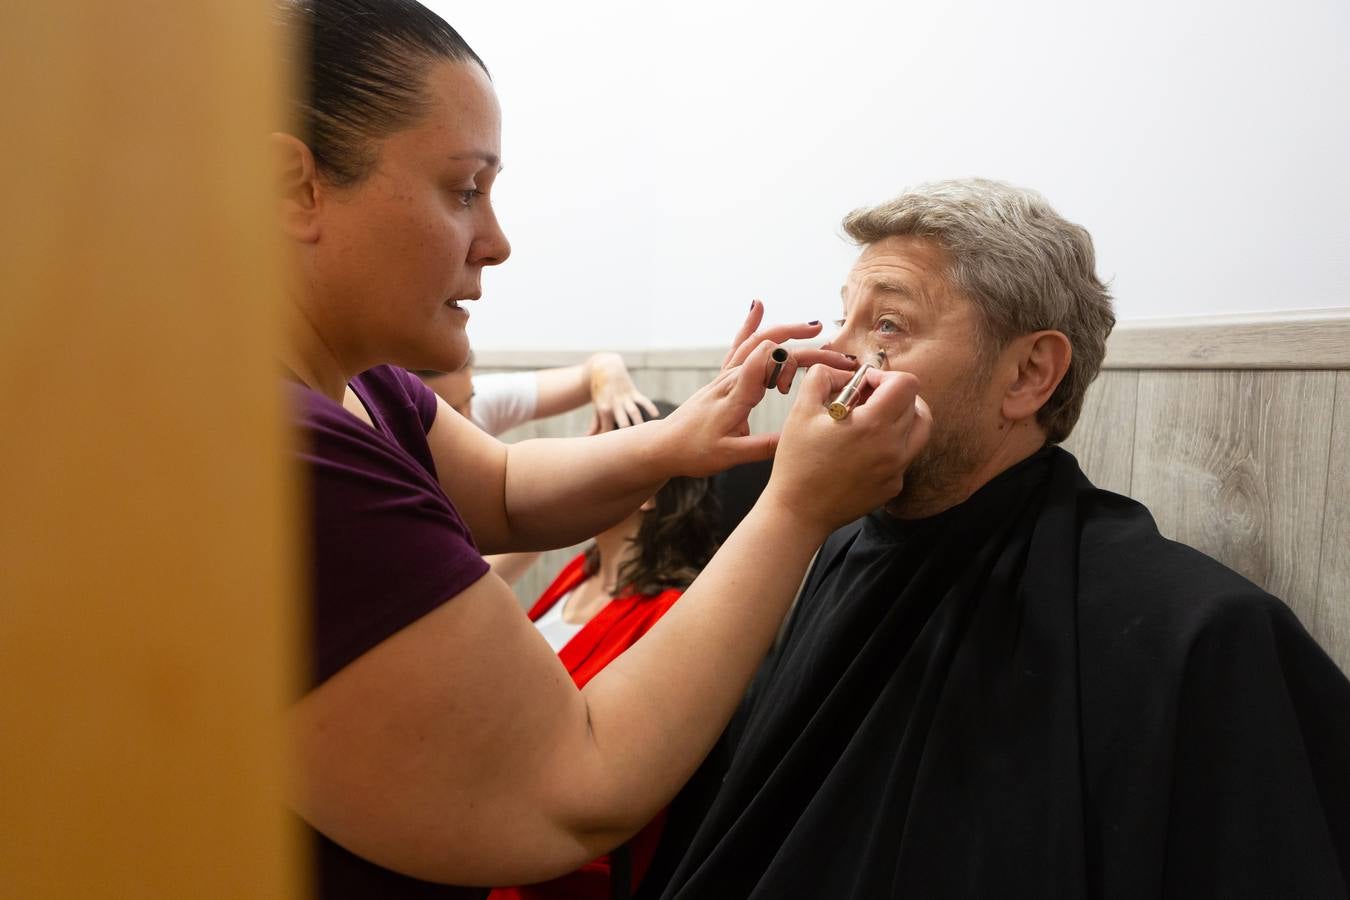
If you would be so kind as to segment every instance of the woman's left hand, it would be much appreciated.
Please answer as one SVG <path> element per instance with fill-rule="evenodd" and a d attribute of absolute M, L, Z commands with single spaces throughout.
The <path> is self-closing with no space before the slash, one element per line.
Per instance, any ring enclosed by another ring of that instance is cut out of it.
<path fill-rule="evenodd" d="M 748 314 L 723 361 L 722 371 L 743 364 L 749 355 L 764 341 L 780 344 L 786 341 L 818 337 L 823 327 L 819 321 L 773 326 L 760 330 L 765 310 L 761 300 L 753 300 Z M 776 388 L 785 395 L 789 392 L 797 369 L 819 364 L 850 372 L 858 367 L 855 359 L 833 350 L 810 347 L 796 347 L 790 349 L 788 358 L 774 383 L 766 387 Z M 765 379 L 772 371 L 765 370 Z"/>
<path fill-rule="evenodd" d="M 773 367 L 769 356 L 783 341 L 816 337 L 823 328 L 819 322 L 778 325 L 760 330 L 764 306 L 756 300 L 723 362 L 722 372 L 710 383 L 695 393 L 665 420 L 675 428 L 674 452 L 678 455 L 676 472 L 694 476 L 712 475 L 738 464 L 771 458 L 777 443 L 777 433 L 750 435 L 749 414 L 765 395 L 767 378 Z M 803 348 L 792 350 L 773 385 L 786 394 L 798 368 L 819 363 L 848 372 L 856 368 L 855 360 L 831 350 Z"/>

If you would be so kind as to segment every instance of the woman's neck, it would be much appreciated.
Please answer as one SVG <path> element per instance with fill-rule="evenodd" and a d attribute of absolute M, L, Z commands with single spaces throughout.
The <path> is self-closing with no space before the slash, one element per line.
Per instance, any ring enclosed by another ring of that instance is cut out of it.
<path fill-rule="evenodd" d="M 586 624 L 614 599 L 618 590 L 618 571 L 633 549 L 631 540 L 636 534 L 640 523 L 641 513 L 636 513 L 627 520 L 595 537 L 598 559 L 598 567 L 595 573 L 578 585 L 566 602 L 562 612 L 564 621 L 575 624 Z"/>
<path fill-rule="evenodd" d="M 281 362 L 307 386 L 341 404 L 349 381 L 357 372 L 348 372 L 334 350 L 324 338 L 312 319 L 301 304 L 292 302 L 287 326 L 287 341 L 280 353 Z"/>
<path fill-rule="evenodd" d="M 631 516 L 623 522 L 597 535 L 595 539 L 599 558 L 599 566 L 595 576 L 606 593 L 613 594 L 618 588 L 617 582 L 619 569 L 636 551 L 633 541 L 637 534 L 641 523 L 641 513 Z"/>

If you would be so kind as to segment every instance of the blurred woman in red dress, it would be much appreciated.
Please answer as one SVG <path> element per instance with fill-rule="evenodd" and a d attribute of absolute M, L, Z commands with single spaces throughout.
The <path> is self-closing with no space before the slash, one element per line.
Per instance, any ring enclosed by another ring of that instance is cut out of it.
<path fill-rule="evenodd" d="M 667 612 L 715 552 L 719 537 L 719 508 L 708 478 L 677 477 L 670 480 L 629 518 L 595 537 L 594 543 L 566 565 L 527 613 L 580 687 L 633 644 Z M 646 871 L 656 847 L 664 820 L 664 811 L 625 845 L 560 878 L 534 885 L 496 889 L 489 900 L 600 900 L 628 896 Z M 655 402 L 662 418 L 674 410 L 673 404 L 659 400 Z M 611 885 L 612 876 L 621 880 L 627 871 L 629 885 Z"/>

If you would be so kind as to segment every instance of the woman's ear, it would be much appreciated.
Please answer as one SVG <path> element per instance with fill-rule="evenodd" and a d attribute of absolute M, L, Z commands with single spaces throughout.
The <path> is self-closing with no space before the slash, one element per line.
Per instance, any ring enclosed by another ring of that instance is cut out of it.
<path fill-rule="evenodd" d="M 269 136 L 273 159 L 281 226 L 284 233 L 299 242 L 312 243 L 319 238 L 318 218 L 320 191 L 313 154 L 305 143 L 292 135 L 278 132 Z"/>
<path fill-rule="evenodd" d="M 1008 386 L 1003 398 L 1002 413 L 1005 418 L 1015 422 L 1032 418 L 1050 398 L 1066 373 L 1072 357 L 1071 344 L 1065 335 L 1059 331 L 1045 330 L 1022 336 L 1014 340 L 1010 347 L 1018 366 L 1016 379 Z"/>
<path fill-rule="evenodd" d="M 643 513 L 653 511 L 656 507 L 656 499 L 654 494 L 653 496 L 649 498 L 639 507 L 639 511 Z"/>

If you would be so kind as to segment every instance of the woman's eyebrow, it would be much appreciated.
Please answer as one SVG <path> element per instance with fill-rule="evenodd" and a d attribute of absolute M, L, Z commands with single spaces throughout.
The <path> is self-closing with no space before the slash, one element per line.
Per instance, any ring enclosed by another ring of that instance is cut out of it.
<path fill-rule="evenodd" d="M 484 151 L 469 151 L 471 152 L 449 155 L 449 159 L 458 161 L 467 160 L 480 160 L 490 167 L 495 167 L 500 171 L 504 168 L 501 163 L 498 155 Z"/>

